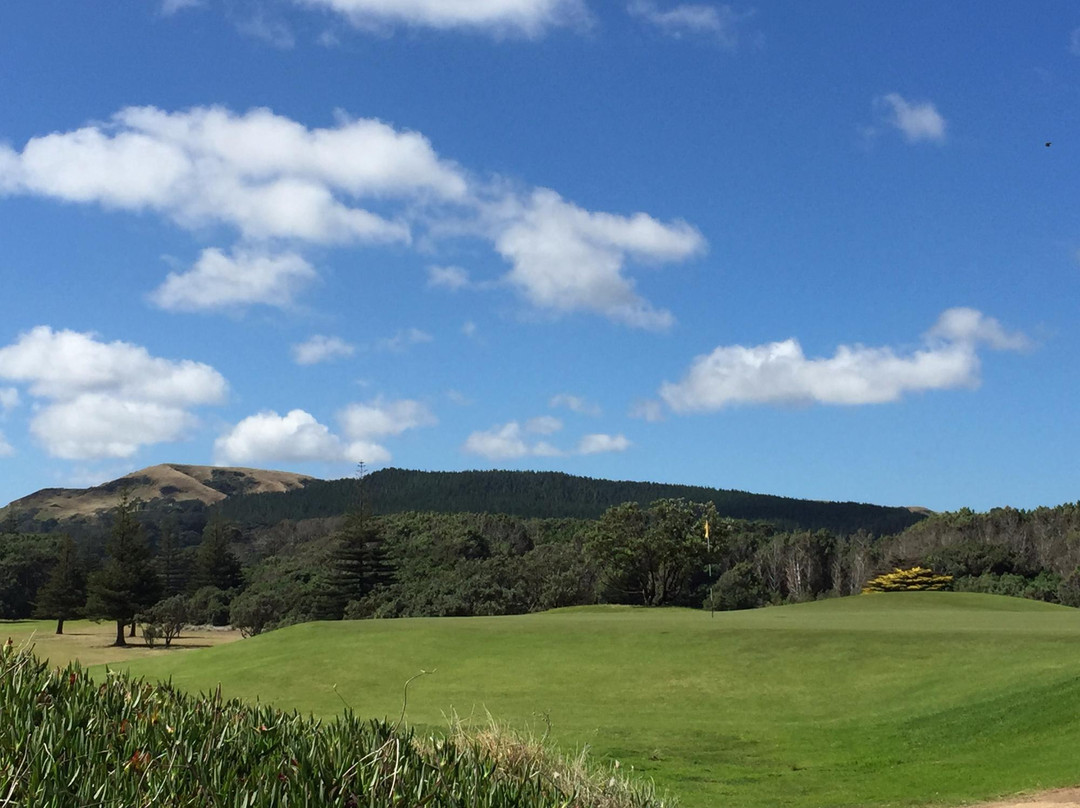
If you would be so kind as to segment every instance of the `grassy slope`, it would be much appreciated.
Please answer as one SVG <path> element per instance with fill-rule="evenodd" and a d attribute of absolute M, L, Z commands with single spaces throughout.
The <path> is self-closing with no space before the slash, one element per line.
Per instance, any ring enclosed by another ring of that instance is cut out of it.
<path fill-rule="evenodd" d="M 685 610 L 585 609 L 518 617 L 373 621 L 303 625 L 225 647 L 134 661 L 131 670 L 199 691 L 223 683 L 225 693 L 325 715 L 337 713 L 344 698 L 363 715 L 397 717 L 403 682 L 423 668 L 439 671 L 413 683 L 407 715 L 412 724 L 444 725 L 450 711 L 483 719 L 485 709 L 500 719 L 536 727 L 549 715 L 555 738 L 567 748 L 591 743 L 594 753 L 632 764 L 681 796 L 685 806 L 821 806 L 950 803 L 1080 781 L 1074 752 L 1080 742 L 1080 611 L 994 596 L 904 592 L 713 616 Z"/>

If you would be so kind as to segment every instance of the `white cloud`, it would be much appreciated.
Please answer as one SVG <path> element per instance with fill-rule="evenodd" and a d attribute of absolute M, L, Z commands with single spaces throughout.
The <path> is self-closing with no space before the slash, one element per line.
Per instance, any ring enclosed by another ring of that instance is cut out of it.
<path fill-rule="evenodd" d="M 0 414 L 8 412 L 18 406 L 20 402 L 20 397 L 17 389 L 12 387 L 0 388 Z"/>
<path fill-rule="evenodd" d="M 132 456 L 143 446 L 179 440 L 197 424 L 197 419 L 182 407 L 154 401 L 139 400 L 103 393 L 84 393 L 72 399 L 58 402 L 43 408 L 31 421 L 31 431 L 53 456 L 68 459 L 126 458 Z"/>
<path fill-rule="evenodd" d="M 626 216 L 587 211 L 563 200 L 556 192 L 539 188 L 515 210 L 495 242 L 497 251 L 514 265 L 506 279 L 538 307 L 556 312 L 593 311 L 630 326 L 658 330 L 668 328 L 675 320 L 669 311 L 655 308 L 635 292 L 633 280 L 622 274 L 628 259 L 659 262 L 682 260 L 705 250 L 705 240 L 698 231 L 684 222 L 662 223 L 643 213 Z"/>
<path fill-rule="evenodd" d="M 401 242 L 410 240 L 409 226 L 354 206 L 356 198 L 410 198 L 461 199 L 467 192 L 467 183 L 455 167 L 439 158 L 423 135 L 399 131 L 375 119 L 343 119 L 333 128 L 313 129 L 262 108 L 239 114 L 215 106 L 170 113 L 153 107 L 132 107 L 121 110 L 107 123 L 30 139 L 20 153 L 0 144 L 0 190 L 133 211 L 154 210 L 189 228 L 218 223 L 232 226 L 249 239 L 284 237 L 319 243 Z"/>
<path fill-rule="evenodd" d="M 342 411 L 338 417 L 345 435 L 352 440 L 362 440 L 399 435 L 408 430 L 421 427 L 433 426 L 438 423 L 437 419 L 423 403 L 407 399 L 386 401 L 380 397 L 370 402 L 351 404 Z"/>
<path fill-rule="evenodd" d="M 329 337 L 322 335 L 314 335 L 306 341 L 292 346 L 293 360 L 300 365 L 311 365 L 351 356 L 356 352 L 354 346 L 337 337 Z"/>
<path fill-rule="evenodd" d="M 592 416 L 597 416 L 601 415 L 601 409 L 599 405 L 573 394 L 564 393 L 553 396 L 549 402 L 549 407 L 554 408 L 564 407 L 576 413 Z"/>
<path fill-rule="evenodd" d="M 525 430 L 532 433 L 544 435 L 554 434 L 563 428 L 563 424 L 561 420 L 552 416 L 541 416 L 530 419 L 525 425 Z"/>
<path fill-rule="evenodd" d="M 909 102 L 897 93 L 891 93 L 876 99 L 876 103 L 880 106 L 887 107 L 890 114 L 887 122 L 902 132 L 909 142 L 928 141 L 944 142 L 946 135 L 946 122 L 931 102 Z"/>
<path fill-rule="evenodd" d="M 469 435 L 462 448 L 467 453 L 481 456 L 490 460 L 511 459 L 529 456 L 558 456 L 562 452 L 544 441 L 532 443 L 526 441 L 523 436 L 523 429 L 516 420 L 500 426 L 496 426 L 486 431 L 476 431 Z"/>
<path fill-rule="evenodd" d="M 0 349 L 0 378 L 27 384 L 30 396 L 46 400 L 31 419 L 31 430 L 53 456 L 68 458 L 129 457 L 142 445 L 179 440 L 196 422 L 189 409 L 198 405 L 221 403 L 228 388 L 223 377 L 209 365 L 188 360 L 175 361 L 151 356 L 145 348 L 120 341 L 105 344 L 89 334 L 40 326 L 20 335 L 15 343 Z"/>
<path fill-rule="evenodd" d="M 0 433 L 0 457 L 6 457 L 13 456 L 15 453 L 14 447 L 9 443 L 7 441 L 2 431 Z"/>
<path fill-rule="evenodd" d="M 478 328 L 474 321 L 465 321 L 461 329 L 462 334 L 469 338 L 475 338 Z"/>
<path fill-rule="evenodd" d="M 363 460 L 373 463 L 389 460 L 389 453 L 377 458 L 369 455 L 356 454 L 325 426 L 304 410 L 295 409 L 283 416 L 273 411 L 265 411 L 245 418 L 215 442 L 215 463 L 229 465 L 238 465 L 271 462 L 356 462 Z"/>
<path fill-rule="evenodd" d="M 652 0 L 635 0 L 628 5 L 628 13 L 653 25 L 669 36 L 677 38 L 690 34 L 711 36 L 724 47 L 730 49 L 736 48 L 738 43 L 738 34 L 736 27 L 743 17 L 727 5 L 692 4 L 688 3 L 680 4 L 664 11 L 660 10 Z"/>
<path fill-rule="evenodd" d="M 973 309 L 960 308 L 947 310 L 924 336 L 924 347 L 903 355 L 889 347 L 840 346 L 832 358 L 807 359 L 795 338 L 757 346 L 722 346 L 694 360 L 685 378 L 677 384 L 665 383 L 659 392 L 670 409 L 680 413 L 713 411 L 735 404 L 815 403 L 845 405 L 875 404 L 896 401 L 908 392 L 978 387 L 980 364 L 977 348 L 982 344 L 997 350 L 1022 350 L 1031 344 L 1022 334 L 1007 332 L 998 322 Z"/>
<path fill-rule="evenodd" d="M 429 334 L 414 327 L 398 331 L 393 337 L 379 340 L 375 345 L 378 350 L 393 352 L 401 352 L 414 345 L 433 342 L 433 337 Z"/>
<path fill-rule="evenodd" d="M 433 265 L 428 267 L 428 288 L 441 288 L 456 291 L 470 286 L 469 274 L 465 269 L 454 266 L 441 266 Z"/>
<path fill-rule="evenodd" d="M 244 419 L 215 442 L 215 459 L 220 464 L 239 464 L 265 462 L 364 462 L 370 465 L 379 465 L 389 462 L 392 456 L 389 450 L 375 440 L 400 434 L 407 430 L 435 424 L 437 420 L 424 405 L 412 400 L 386 401 L 378 399 L 371 403 L 350 405 L 337 415 L 342 429 L 342 436 L 335 434 L 308 412 L 297 408 L 282 416 L 273 411 L 265 411 Z"/>
<path fill-rule="evenodd" d="M 529 420 L 523 426 L 517 420 L 495 426 L 487 430 L 474 432 L 468 436 L 462 448 L 466 453 L 478 455 L 491 460 L 514 459 L 526 457 L 558 457 L 572 454 L 585 455 L 623 451 L 632 445 L 624 435 L 589 434 L 582 437 L 574 451 L 564 451 L 545 441 L 532 441 L 526 438 L 527 433 L 550 435 L 562 430 L 563 424 L 559 419 L 548 416 L 541 416 Z"/>
<path fill-rule="evenodd" d="M 357 27 L 368 28 L 375 26 L 400 24 L 438 29 L 465 29 L 484 30 L 499 34 L 509 33 L 527 36 L 538 36 L 550 27 L 564 25 L 581 25 L 588 19 L 583 0 L 294 0 L 297 4 L 326 9 L 339 13 Z"/>
<path fill-rule="evenodd" d="M 151 301 L 162 309 L 177 311 L 196 311 L 233 308 L 256 304 L 286 308 L 292 305 L 297 294 L 317 277 L 315 269 L 300 255 L 290 252 L 273 255 L 261 251 L 237 249 L 230 256 L 215 247 L 203 251 L 194 266 L 186 272 L 169 274 L 165 282 L 149 296 Z"/>
<path fill-rule="evenodd" d="M 579 454 L 588 455 L 612 452 L 623 452 L 633 444 L 623 435 L 611 435 L 598 433 L 584 436 L 579 443 L 577 450 Z"/>

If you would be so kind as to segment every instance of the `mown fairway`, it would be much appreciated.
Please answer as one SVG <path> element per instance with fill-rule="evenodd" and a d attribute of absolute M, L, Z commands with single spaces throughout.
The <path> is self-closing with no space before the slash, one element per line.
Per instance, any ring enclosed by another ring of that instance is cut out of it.
<path fill-rule="evenodd" d="M 423 669 L 437 671 L 410 686 L 407 717 L 414 725 L 444 726 L 451 711 L 483 723 L 488 710 L 496 719 L 542 732 L 547 715 L 556 741 L 569 750 L 589 743 L 595 756 L 619 759 L 679 795 L 684 806 L 842 806 L 962 802 L 1080 780 L 1080 610 L 991 596 L 944 593 L 903 593 L 868 596 L 736 613 L 600 608 L 515 617 L 342 622 L 303 625 L 214 649 L 157 654 L 130 662 L 131 671 L 199 691 L 222 684 L 224 693 L 327 716 L 339 712 L 343 699 L 363 715 L 396 717 L 401 709 L 402 683 Z"/>

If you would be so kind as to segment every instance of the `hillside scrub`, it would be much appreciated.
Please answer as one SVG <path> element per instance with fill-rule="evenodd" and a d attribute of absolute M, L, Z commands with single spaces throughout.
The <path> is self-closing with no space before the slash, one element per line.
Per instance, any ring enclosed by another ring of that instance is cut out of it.
<path fill-rule="evenodd" d="M 650 790 L 609 774 L 593 772 L 579 781 L 562 775 L 574 767 L 533 744 L 493 745 L 487 735 L 476 739 L 463 732 L 419 740 L 410 732 L 384 722 L 359 720 L 351 711 L 327 722 L 222 697 L 220 692 L 198 698 L 111 671 L 94 680 L 76 663 L 51 670 L 28 651 L 5 643 L 0 653 L 0 805 L 63 808 L 74 805 L 113 808 L 166 805 L 172 808 L 269 808 L 284 805 L 355 808 L 483 806 L 490 808 L 663 808 Z"/>

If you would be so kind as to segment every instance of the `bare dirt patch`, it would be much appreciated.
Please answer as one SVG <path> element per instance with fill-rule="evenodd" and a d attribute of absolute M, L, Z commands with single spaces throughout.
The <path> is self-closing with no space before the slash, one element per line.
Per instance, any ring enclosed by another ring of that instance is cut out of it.
<path fill-rule="evenodd" d="M 1080 808 L 1080 787 L 1056 789 L 1038 793 L 1019 795 L 1003 800 L 983 804 L 978 808 Z"/>
<path fill-rule="evenodd" d="M 194 627 L 187 629 L 166 650 L 161 642 L 154 648 L 147 647 L 140 636 L 128 639 L 129 646 L 118 648 L 110 646 L 115 639 L 115 623 L 97 623 L 82 620 L 65 622 L 64 635 L 55 635 L 55 621 L 0 621 L 0 644 L 10 638 L 16 646 L 29 645 L 37 656 L 59 667 L 77 659 L 84 666 L 120 662 L 167 653 L 182 653 L 186 650 L 223 644 L 241 639 L 240 631 L 207 627 Z"/>

